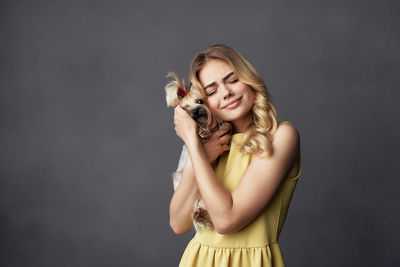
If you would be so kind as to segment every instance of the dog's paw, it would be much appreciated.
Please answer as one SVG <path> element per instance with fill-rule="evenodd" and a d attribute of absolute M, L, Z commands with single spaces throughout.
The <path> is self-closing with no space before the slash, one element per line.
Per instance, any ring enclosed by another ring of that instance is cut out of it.
<path fill-rule="evenodd" d="M 196 231 L 200 231 L 204 229 L 209 229 L 213 228 L 213 226 L 212 222 L 205 205 L 204 200 L 200 197 L 195 201 L 193 209 L 192 218 L 193 224 L 196 230 Z"/>
<path fill-rule="evenodd" d="M 198 208 L 198 209 L 194 211 L 192 218 L 193 219 L 193 223 L 197 231 L 199 231 L 203 229 L 209 229 L 213 228 L 213 223 L 212 225 L 211 219 L 207 211 L 208 210 L 206 210 L 202 208 Z"/>
<path fill-rule="evenodd" d="M 193 220 L 194 220 L 199 223 L 203 223 L 208 221 L 209 218 L 208 213 L 205 209 L 201 208 L 199 208 L 194 212 L 193 216 Z"/>

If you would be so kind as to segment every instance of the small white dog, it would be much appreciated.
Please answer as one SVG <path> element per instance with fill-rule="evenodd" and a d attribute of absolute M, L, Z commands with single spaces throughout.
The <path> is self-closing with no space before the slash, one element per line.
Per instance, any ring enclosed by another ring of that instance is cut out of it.
<path fill-rule="evenodd" d="M 217 119 L 213 117 L 211 112 L 205 103 L 205 96 L 203 91 L 193 86 L 185 86 L 183 81 L 180 80 L 175 73 L 168 73 L 167 77 L 173 77 L 175 80 L 168 83 L 165 88 L 167 105 L 171 107 L 176 107 L 178 104 L 182 106 L 198 124 L 198 133 L 202 142 L 204 142 L 211 137 L 214 132 L 220 129 L 227 129 L 231 128 L 231 124 Z M 196 200 L 193 207 L 192 218 L 194 226 L 197 232 L 202 229 L 209 229 L 213 227 L 213 225 L 209 215 L 204 201 L 200 195 Z M 177 188 L 180 178 L 180 171 L 183 167 L 187 158 L 187 151 L 184 145 L 177 171 L 173 174 L 174 190 Z"/>

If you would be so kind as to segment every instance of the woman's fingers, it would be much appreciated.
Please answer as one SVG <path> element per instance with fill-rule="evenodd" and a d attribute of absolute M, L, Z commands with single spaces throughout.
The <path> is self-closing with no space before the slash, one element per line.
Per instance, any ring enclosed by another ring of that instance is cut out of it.
<path fill-rule="evenodd" d="M 174 109 L 175 112 L 178 112 L 183 109 L 180 105 L 177 105 Z"/>
<path fill-rule="evenodd" d="M 175 115 L 176 115 L 189 116 L 189 115 L 185 109 L 183 109 L 183 107 L 179 105 L 175 107 L 174 111 Z"/>
<path fill-rule="evenodd" d="M 221 143 L 225 143 L 229 142 L 230 138 L 231 140 L 231 136 L 230 134 L 226 134 L 224 135 L 219 138 L 219 142 Z"/>
<path fill-rule="evenodd" d="M 215 135 L 218 137 L 220 137 L 229 132 L 230 132 L 231 128 L 227 128 L 229 129 L 220 129 L 216 131 Z"/>
<path fill-rule="evenodd" d="M 215 137 L 218 141 L 219 144 L 223 143 L 227 143 L 231 138 L 230 129 L 220 129 L 212 136 Z"/>
<path fill-rule="evenodd" d="M 222 147 L 223 151 L 225 151 L 230 150 L 230 146 L 226 144 L 223 144 Z"/>
<path fill-rule="evenodd" d="M 176 128 L 174 128 L 177 135 L 180 137 L 179 132 L 176 126 L 174 127 Z"/>

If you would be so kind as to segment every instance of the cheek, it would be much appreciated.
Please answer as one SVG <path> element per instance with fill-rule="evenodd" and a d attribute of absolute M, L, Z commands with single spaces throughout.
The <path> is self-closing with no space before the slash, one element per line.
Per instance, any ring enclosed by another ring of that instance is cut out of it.
<path fill-rule="evenodd" d="M 211 112 L 214 113 L 218 112 L 218 101 L 215 100 L 217 99 L 208 98 L 207 100 L 207 104 Z"/>
<path fill-rule="evenodd" d="M 251 105 L 253 105 L 255 100 L 255 94 L 253 90 L 252 89 L 249 95 L 249 100 Z"/>
<path fill-rule="evenodd" d="M 249 102 L 252 103 L 254 103 L 255 95 L 255 93 L 252 88 L 251 88 L 247 86 L 246 85 L 243 89 L 243 93 L 247 94 Z"/>
<path fill-rule="evenodd" d="M 240 85 L 240 89 L 239 89 L 242 93 L 246 93 L 248 94 L 253 92 L 253 89 L 249 86 L 243 83 Z"/>

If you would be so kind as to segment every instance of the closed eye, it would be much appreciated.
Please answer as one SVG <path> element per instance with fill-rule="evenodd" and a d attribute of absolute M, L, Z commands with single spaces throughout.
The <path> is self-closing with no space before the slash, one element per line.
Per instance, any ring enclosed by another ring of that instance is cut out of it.
<path fill-rule="evenodd" d="M 215 90 L 213 90 L 209 92 L 205 95 L 210 96 L 215 93 Z"/>
<path fill-rule="evenodd" d="M 235 82 L 239 81 L 239 79 L 235 79 L 228 82 L 231 83 L 237 83 Z"/>

